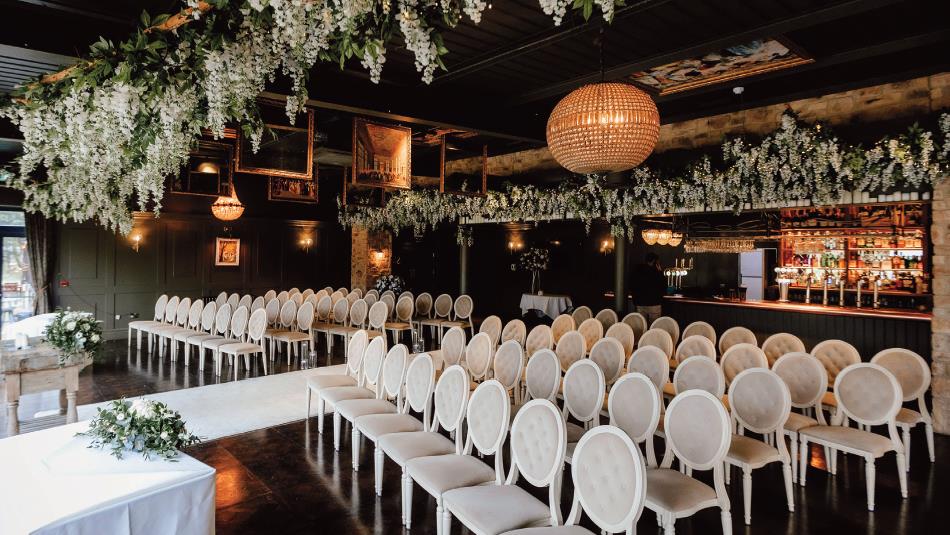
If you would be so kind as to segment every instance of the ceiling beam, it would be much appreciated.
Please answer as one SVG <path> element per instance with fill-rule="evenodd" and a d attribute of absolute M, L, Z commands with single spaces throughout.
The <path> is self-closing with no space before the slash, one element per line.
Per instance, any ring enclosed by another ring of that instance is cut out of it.
<path fill-rule="evenodd" d="M 437 84 L 469 75 L 497 64 L 552 45 L 580 34 L 598 29 L 606 24 L 601 17 L 581 23 L 569 28 L 557 27 L 533 34 L 522 40 L 512 44 L 496 48 L 484 54 L 450 67 L 448 71 L 435 76 L 431 85 Z M 640 0 L 627 6 L 616 9 L 612 23 L 653 8 L 669 2 L 671 0 Z"/>
<path fill-rule="evenodd" d="M 847 0 L 833 5 L 809 11 L 790 17 L 680 49 L 616 65 L 606 69 L 603 75 L 604 79 L 611 80 L 626 77 L 635 72 L 671 62 L 698 56 L 730 46 L 761 38 L 775 36 L 813 26 L 886 6 L 904 0 Z M 597 71 L 589 74 L 523 93 L 509 100 L 508 105 L 515 106 L 568 92 L 583 85 L 601 80 L 601 73 Z"/>
<path fill-rule="evenodd" d="M 19 2 L 33 5 L 84 17 L 122 24 L 123 25 L 134 25 L 136 21 L 99 12 L 81 8 L 75 6 L 53 1 L 45 0 L 15 0 Z"/>

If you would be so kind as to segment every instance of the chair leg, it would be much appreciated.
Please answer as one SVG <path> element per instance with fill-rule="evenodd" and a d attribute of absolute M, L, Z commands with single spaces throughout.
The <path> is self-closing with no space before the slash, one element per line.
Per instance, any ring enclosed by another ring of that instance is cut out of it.
<path fill-rule="evenodd" d="M 376 444 L 374 454 L 374 470 L 375 489 L 377 496 L 382 496 L 384 461 L 384 453 L 381 449 L 378 444 Z"/>
<path fill-rule="evenodd" d="M 333 435 L 334 449 L 335 451 L 339 451 L 340 447 L 340 435 L 342 423 L 342 419 L 338 411 L 334 410 L 333 417 L 333 429 L 334 437 Z"/>
<path fill-rule="evenodd" d="M 437 498 L 436 519 L 436 535 L 441 535 L 444 533 L 443 529 L 442 520 L 443 515 L 445 511 L 442 502 L 441 498 Z"/>
<path fill-rule="evenodd" d="M 128 348 L 131 348 L 132 342 L 132 329 L 130 325 L 127 330 L 128 332 L 127 334 Z"/>
<path fill-rule="evenodd" d="M 731 512 L 728 510 L 721 510 L 721 519 L 722 529 L 723 535 L 731 535 L 732 531 L 732 525 Z M 670 533 L 672 533 L 672 522 L 671 527 Z"/>
<path fill-rule="evenodd" d="M 906 470 L 909 471 L 909 468 L 911 456 L 911 447 L 910 426 L 902 426 L 902 440 L 904 448 L 904 453 L 906 461 Z"/>
<path fill-rule="evenodd" d="M 794 478 L 792 472 L 792 466 L 794 466 L 794 461 L 783 463 L 783 474 L 788 508 L 789 512 L 794 512 L 793 485 Z"/>
<path fill-rule="evenodd" d="M 268 370 L 267 360 L 266 355 L 262 354 L 261 352 L 263 369 L 266 376 L 269 373 Z"/>
<path fill-rule="evenodd" d="M 806 481 L 808 457 L 808 439 L 801 436 L 799 448 L 799 460 L 800 466 L 798 474 L 798 481 L 800 486 L 805 487 L 806 485 Z"/>
<path fill-rule="evenodd" d="M 311 407 L 312 395 L 312 391 L 308 385 L 307 390 L 307 407 L 306 420 L 309 420 L 311 416 Z"/>
<path fill-rule="evenodd" d="M 664 514 L 664 535 L 675 535 L 675 519 L 672 514 L 668 513 L 669 514 Z"/>
<path fill-rule="evenodd" d="M 752 488 L 752 484 L 751 469 L 747 466 L 742 466 L 743 492 L 744 516 L 746 526 L 747 525 L 751 525 L 751 510 Z"/>
<path fill-rule="evenodd" d="M 874 511 L 875 485 L 875 478 L 876 474 L 875 463 L 875 459 L 871 458 L 866 458 L 865 461 L 866 480 L 867 490 L 867 499 L 868 511 Z M 900 462 L 898 463 L 898 469 L 901 474 L 905 474 Z"/>
<path fill-rule="evenodd" d="M 409 476 L 405 467 L 403 467 L 403 498 L 405 505 L 404 524 L 407 530 L 410 529 L 411 524 L 412 502 L 413 489 L 414 485 L 413 479 Z"/>
<path fill-rule="evenodd" d="M 898 452 L 896 462 L 897 460 L 898 474 L 902 498 L 906 499 L 908 497 L 907 480 L 907 473 L 906 464 L 908 464 L 903 453 Z"/>
<path fill-rule="evenodd" d="M 837 459 L 838 455 L 836 450 L 832 448 L 826 448 L 826 452 L 827 452 L 829 456 L 826 460 L 826 465 L 830 467 L 831 474 L 836 476 L 837 472 Z"/>
<path fill-rule="evenodd" d="M 323 433 L 323 427 L 325 412 L 325 402 L 318 393 L 317 406 L 318 430 L 319 435 Z"/>
<path fill-rule="evenodd" d="M 351 445 L 352 467 L 353 471 L 358 471 L 360 462 L 360 441 L 361 435 L 355 425 L 352 425 L 351 436 Z"/>
<path fill-rule="evenodd" d="M 934 444 L 934 436 L 933 427 L 930 422 L 925 422 L 925 430 L 930 460 L 931 464 L 935 462 Z"/>
<path fill-rule="evenodd" d="M 443 507 L 442 513 L 439 522 L 441 529 L 441 535 L 450 535 L 451 531 L 451 526 L 452 516 L 451 511 L 447 508 Z"/>
<path fill-rule="evenodd" d="M 731 483 L 731 466 L 727 463 L 723 463 L 724 473 L 724 481 L 726 485 L 732 484 Z M 681 465 L 681 472 L 683 468 Z"/>

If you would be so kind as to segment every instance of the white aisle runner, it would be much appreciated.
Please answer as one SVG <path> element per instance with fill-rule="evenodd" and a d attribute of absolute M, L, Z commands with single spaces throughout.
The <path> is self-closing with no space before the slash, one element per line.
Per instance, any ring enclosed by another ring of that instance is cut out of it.
<path fill-rule="evenodd" d="M 206 441 L 300 420 L 305 417 L 307 396 L 307 378 L 313 375 L 338 374 L 345 373 L 345 364 L 329 366 L 234 381 L 143 396 L 166 404 L 171 408 L 180 412 L 190 432 L 197 434 Z M 88 420 L 95 416 L 97 407 L 105 406 L 106 402 L 78 406 L 79 421 Z M 312 414 L 315 414 L 315 402 L 312 407 Z"/>

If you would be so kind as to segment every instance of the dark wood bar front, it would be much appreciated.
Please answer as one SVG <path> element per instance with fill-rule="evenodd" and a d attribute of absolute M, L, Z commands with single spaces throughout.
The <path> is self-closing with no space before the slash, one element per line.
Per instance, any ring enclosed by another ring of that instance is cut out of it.
<path fill-rule="evenodd" d="M 902 347 L 916 352 L 929 361 L 931 357 L 930 338 L 932 317 L 931 313 L 897 309 L 846 308 L 814 304 L 782 303 L 771 301 L 735 301 L 668 296 L 663 304 L 664 314 L 672 316 L 682 325 L 699 320 L 708 322 L 720 333 L 733 326 L 745 326 L 763 338 L 778 332 L 788 332 L 801 338 L 809 350 L 821 340 L 840 339 L 855 345 L 866 362 L 880 350 L 893 347 Z"/>

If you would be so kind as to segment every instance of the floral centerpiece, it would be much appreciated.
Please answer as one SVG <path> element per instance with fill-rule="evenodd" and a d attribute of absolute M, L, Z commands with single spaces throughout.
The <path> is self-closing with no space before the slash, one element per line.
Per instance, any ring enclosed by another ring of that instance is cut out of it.
<path fill-rule="evenodd" d="M 167 460 L 174 460 L 180 448 L 200 442 L 200 438 L 188 432 L 180 414 L 161 402 L 140 398 L 130 402 L 124 399 L 111 401 L 105 408 L 99 408 L 96 416 L 91 422 L 88 430 L 78 435 L 94 437 L 90 447 L 111 449 L 111 454 L 120 460 L 124 452 L 131 451 L 141 453 L 146 460 L 155 454 Z"/>
<path fill-rule="evenodd" d="M 58 310 L 52 322 L 45 329 L 43 335 L 50 344 L 60 351 L 59 363 L 61 367 L 72 357 L 94 353 L 102 346 L 102 330 L 99 322 L 95 319 L 93 314 L 88 312 L 65 310 Z"/>
<path fill-rule="evenodd" d="M 550 253 L 548 249 L 544 248 L 533 247 L 520 254 L 517 265 L 520 270 L 532 272 L 532 277 L 531 292 L 540 294 L 540 272 L 548 269 L 550 260 Z"/>
<path fill-rule="evenodd" d="M 403 279 L 397 275 L 387 274 L 389 275 L 384 275 L 378 278 L 375 283 L 375 289 L 381 294 L 386 291 L 392 291 L 397 296 L 403 292 L 405 288 L 405 283 Z"/>

